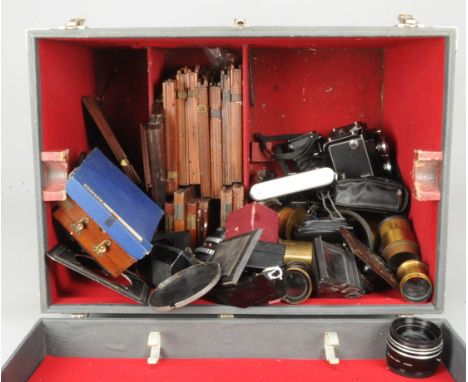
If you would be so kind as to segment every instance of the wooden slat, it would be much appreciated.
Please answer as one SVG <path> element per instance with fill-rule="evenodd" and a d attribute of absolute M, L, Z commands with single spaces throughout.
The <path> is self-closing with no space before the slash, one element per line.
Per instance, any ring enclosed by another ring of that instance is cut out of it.
<path fill-rule="evenodd" d="M 230 138 L 230 124 L 231 120 L 230 115 L 230 96 L 231 98 L 230 89 L 230 80 L 229 73 L 222 71 L 221 74 L 222 105 L 222 152 L 223 184 L 228 185 L 232 184 L 230 154 L 231 147 Z"/>
<path fill-rule="evenodd" d="M 236 183 L 232 186 L 233 197 L 233 201 L 232 210 L 234 211 L 243 207 L 244 205 L 244 188 L 242 184 Z"/>
<path fill-rule="evenodd" d="M 95 99 L 90 96 L 84 96 L 82 99 L 83 104 L 89 113 L 95 124 L 109 146 L 112 152 L 116 158 L 125 174 L 136 184 L 141 184 L 141 180 L 133 166 L 130 162 L 128 158 L 113 132 L 105 117 Z"/>
<path fill-rule="evenodd" d="M 188 153 L 186 130 L 186 120 L 185 103 L 187 95 L 185 84 L 185 74 L 178 70 L 176 77 L 177 95 L 176 103 L 177 119 L 177 134 L 178 170 L 179 185 L 185 186 L 189 184 Z"/>
<path fill-rule="evenodd" d="M 204 83 L 199 83 L 197 89 L 197 115 L 198 119 L 197 123 L 198 133 L 199 155 L 200 186 L 201 197 L 207 197 L 211 196 L 211 174 L 210 151 L 210 133 L 208 103 L 208 83 L 205 79 Z"/>
<path fill-rule="evenodd" d="M 170 233 L 174 232 L 174 203 L 172 202 L 166 202 L 164 206 L 165 218 L 165 231 L 166 233 Z"/>
<path fill-rule="evenodd" d="M 152 185 L 151 172 L 150 165 L 148 144 L 147 135 L 147 128 L 144 124 L 140 124 L 140 134 L 142 154 L 143 165 L 144 175 L 144 184 L 145 190 L 148 195 L 152 195 Z"/>
<path fill-rule="evenodd" d="M 210 106 L 210 149 L 211 171 L 211 196 L 214 198 L 218 198 L 223 185 L 222 156 L 222 136 L 221 113 L 221 90 L 220 86 L 210 86 L 209 92 Z"/>
<path fill-rule="evenodd" d="M 198 243 L 198 230 L 199 228 L 197 224 L 197 216 L 199 203 L 198 199 L 192 199 L 187 202 L 186 207 L 187 212 L 186 213 L 186 230 L 189 231 L 191 247 L 194 248 Z"/>
<path fill-rule="evenodd" d="M 229 123 L 230 131 L 230 153 L 229 160 L 231 167 L 231 182 L 242 182 L 242 147 L 243 143 L 242 128 L 242 70 L 231 67 L 230 72 L 231 97 L 230 108 L 230 125 Z"/>
<path fill-rule="evenodd" d="M 174 232 L 186 231 L 186 205 L 187 201 L 195 197 L 195 189 L 192 185 L 178 190 L 174 194 Z"/>
<path fill-rule="evenodd" d="M 199 148 L 199 141 L 197 121 L 198 120 L 197 111 L 197 95 L 198 73 L 191 71 L 186 73 L 186 84 L 188 80 L 186 107 L 186 121 L 187 141 L 188 149 L 189 171 L 189 183 L 195 185 L 200 184 L 200 171 Z"/>
<path fill-rule="evenodd" d="M 172 80 L 168 80 L 163 83 L 163 104 L 164 114 L 165 132 L 166 168 L 167 170 L 166 193 L 171 194 L 177 190 L 179 181 L 178 176 L 178 141 L 177 118 L 176 95 L 176 83 Z"/>
<path fill-rule="evenodd" d="M 165 153 L 165 144 L 163 116 L 162 114 L 153 114 L 148 125 L 147 134 L 149 156 L 152 190 L 152 198 L 160 207 L 164 207 L 166 192 L 166 176 Z M 162 113 L 162 105 L 160 105 L 160 110 L 154 110 L 159 113 Z"/>
<path fill-rule="evenodd" d="M 232 202 L 233 198 L 232 187 L 228 186 L 230 187 L 223 187 L 223 188 L 220 193 L 220 200 L 221 198 L 220 205 L 220 224 L 221 228 L 226 226 L 226 221 L 227 217 L 232 211 Z"/>

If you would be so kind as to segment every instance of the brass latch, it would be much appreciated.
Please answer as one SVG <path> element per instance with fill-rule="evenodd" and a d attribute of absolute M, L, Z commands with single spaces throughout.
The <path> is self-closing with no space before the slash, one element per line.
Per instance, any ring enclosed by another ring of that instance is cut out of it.
<path fill-rule="evenodd" d="M 78 235 L 80 235 L 83 230 L 85 229 L 87 224 L 89 224 L 89 218 L 87 217 L 83 217 L 75 223 L 70 225 L 72 226 L 71 227 L 74 233 L 75 233 Z"/>
<path fill-rule="evenodd" d="M 107 239 L 105 240 L 93 248 L 97 255 L 101 256 L 105 254 L 110 246 L 111 246 L 111 241 Z"/>

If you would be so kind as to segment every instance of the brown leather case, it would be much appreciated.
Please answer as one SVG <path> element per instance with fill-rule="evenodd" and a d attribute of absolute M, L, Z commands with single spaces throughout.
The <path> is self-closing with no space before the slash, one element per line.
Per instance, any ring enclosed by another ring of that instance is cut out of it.
<path fill-rule="evenodd" d="M 80 245 L 83 249 L 99 263 L 112 277 L 117 277 L 137 261 L 129 255 L 103 230 L 99 226 L 94 220 L 69 197 L 65 201 L 56 203 L 58 207 L 53 214 L 54 217 Z"/>
<path fill-rule="evenodd" d="M 220 224 L 221 228 L 226 226 L 226 221 L 227 217 L 232 211 L 232 204 L 233 198 L 232 187 L 223 187 L 223 188 L 220 193 L 220 200 L 221 198 L 220 205 Z"/>
<path fill-rule="evenodd" d="M 178 186 L 178 139 L 177 120 L 176 97 L 176 82 L 173 80 L 168 80 L 163 83 L 163 105 L 165 129 L 165 151 L 167 175 L 166 188 L 167 194 L 171 194 L 177 190 Z"/>
<path fill-rule="evenodd" d="M 199 83 L 197 89 L 197 123 L 198 133 L 199 155 L 200 186 L 201 197 L 207 197 L 211 196 L 211 174 L 210 151 L 210 129 L 209 124 L 208 101 L 208 83 L 205 79 L 204 83 Z"/>
<path fill-rule="evenodd" d="M 242 182 L 242 72 L 241 68 L 237 68 L 231 67 L 230 72 L 231 91 L 230 114 L 230 155 L 229 160 L 231 167 L 231 182 Z"/>
<path fill-rule="evenodd" d="M 211 173 L 211 196 L 214 198 L 218 198 L 223 186 L 222 140 L 221 108 L 221 88 L 218 86 L 210 86 L 209 92 L 210 106 L 210 139 Z"/>
<path fill-rule="evenodd" d="M 178 170 L 179 185 L 185 186 L 189 184 L 188 149 L 187 142 L 186 119 L 185 103 L 187 96 L 187 91 L 185 85 L 185 74 L 178 70 L 176 77 L 177 97 L 176 101 L 177 121 L 177 132 Z"/>
<path fill-rule="evenodd" d="M 174 194 L 174 232 L 186 231 L 186 202 L 195 197 L 195 189 L 192 185 L 188 187 L 177 190 Z"/>
<path fill-rule="evenodd" d="M 186 229 L 190 234 L 190 242 L 193 249 L 197 245 L 198 237 L 198 227 L 197 222 L 199 203 L 198 199 L 192 199 L 187 202 L 186 207 Z"/>
<path fill-rule="evenodd" d="M 141 184 L 141 180 L 133 166 L 130 162 L 108 123 L 98 104 L 94 98 L 90 96 L 84 96 L 82 99 L 83 104 L 95 123 L 98 129 L 111 149 L 114 155 L 118 161 L 122 169 L 131 180 L 137 184 Z"/>

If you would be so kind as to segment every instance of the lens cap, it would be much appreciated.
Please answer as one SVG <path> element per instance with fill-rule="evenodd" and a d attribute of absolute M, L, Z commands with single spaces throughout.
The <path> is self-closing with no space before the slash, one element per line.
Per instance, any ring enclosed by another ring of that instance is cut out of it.
<path fill-rule="evenodd" d="M 163 311 L 167 311 L 187 305 L 203 296 L 215 286 L 221 277 L 221 266 L 217 263 L 200 263 L 186 268 L 170 277 L 159 284 L 154 291 L 151 292 L 149 299 L 149 305 L 157 310 Z"/>

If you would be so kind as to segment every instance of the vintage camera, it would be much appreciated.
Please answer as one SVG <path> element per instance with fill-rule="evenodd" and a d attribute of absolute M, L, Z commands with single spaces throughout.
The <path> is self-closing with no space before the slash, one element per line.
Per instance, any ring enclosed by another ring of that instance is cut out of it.
<path fill-rule="evenodd" d="M 390 155 L 390 149 L 387 140 L 380 130 L 368 131 L 366 124 L 359 122 L 354 122 L 353 124 L 333 129 L 329 135 L 327 142 L 323 144 L 323 149 L 331 162 L 333 167 L 339 178 L 355 178 L 371 176 L 393 177 L 394 171 Z"/>

